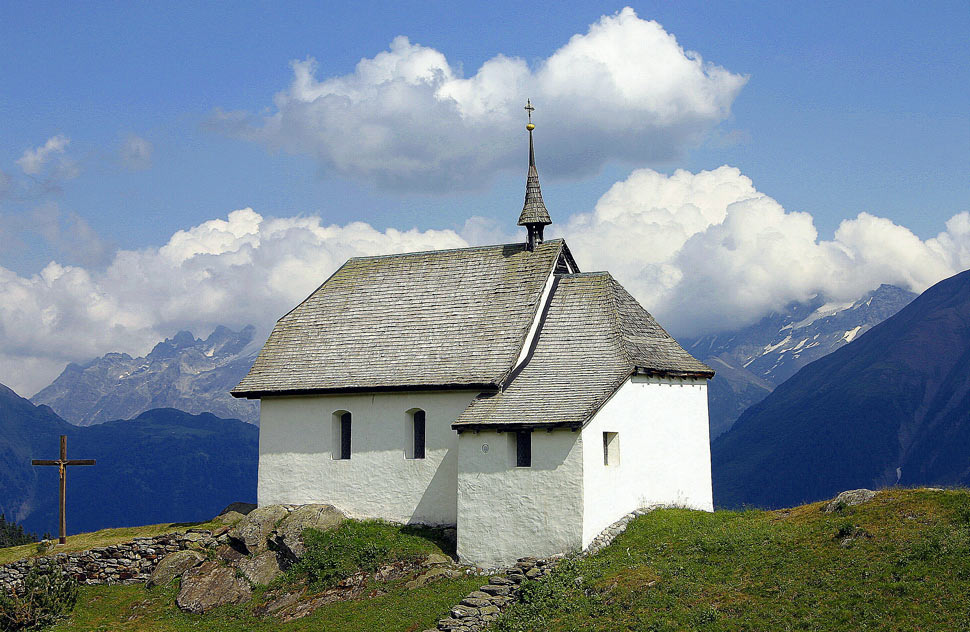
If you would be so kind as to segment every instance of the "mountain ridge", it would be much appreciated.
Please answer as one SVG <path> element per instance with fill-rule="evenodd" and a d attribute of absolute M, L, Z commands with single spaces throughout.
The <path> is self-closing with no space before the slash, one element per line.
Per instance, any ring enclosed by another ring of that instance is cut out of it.
<path fill-rule="evenodd" d="M 258 402 L 232 398 L 228 392 L 248 372 L 259 350 L 259 341 L 255 339 L 255 329 L 251 324 L 237 332 L 220 325 L 205 339 L 196 338 L 191 332 L 183 331 L 156 344 L 145 357 L 133 357 L 125 353 L 111 352 L 83 364 L 70 363 L 52 383 L 30 398 L 31 403 L 47 405 L 64 420 L 79 426 L 92 425 L 115 419 L 130 419 L 147 410 L 158 408 L 174 408 L 195 414 L 208 412 L 223 418 L 236 418 L 254 424 L 258 424 Z"/>
<path fill-rule="evenodd" d="M 716 370 L 716 374 L 709 386 L 711 440 L 730 428 L 740 415 L 751 406 L 765 398 L 776 387 L 809 363 L 840 348 L 895 313 L 914 299 L 916 295 L 899 287 L 884 284 L 853 301 L 833 302 L 820 295 L 804 303 L 791 303 L 781 310 L 765 316 L 756 323 L 737 330 L 683 340 L 683 347 Z"/>
<path fill-rule="evenodd" d="M 968 484 L 970 471 L 966 463 L 966 446 L 970 440 L 970 270 L 937 283 L 897 313 L 839 349 L 807 365 L 765 399 L 748 409 L 731 429 L 712 444 L 715 502 L 722 507 L 747 503 L 768 507 L 786 506 L 831 495 L 838 490 L 862 486 Z"/>
<path fill-rule="evenodd" d="M 47 405 L 36 406 L 0 383 L 0 490 L 0 511 L 30 530 L 39 533 L 56 531 L 58 507 L 58 468 L 31 466 L 31 459 L 56 459 L 60 434 L 68 437 L 68 458 L 96 458 L 97 466 L 68 468 L 67 503 L 69 533 L 174 520 L 193 521 L 208 519 L 231 502 L 255 500 L 258 430 L 254 425 L 205 413 L 196 415 L 168 408 L 148 410 L 131 420 L 115 420 L 91 426 L 75 426 L 61 419 Z"/>

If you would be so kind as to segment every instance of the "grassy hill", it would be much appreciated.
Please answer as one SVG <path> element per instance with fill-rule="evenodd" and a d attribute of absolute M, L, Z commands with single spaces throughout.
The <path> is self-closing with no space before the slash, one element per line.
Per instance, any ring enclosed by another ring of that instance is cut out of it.
<path fill-rule="evenodd" d="M 719 511 L 712 514 L 683 510 L 660 510 L 638 519 L 598 556 L 560 566 L 549 584 L 536 584 L 525 591 L 526 601 L 515 606 L 496 628 L 502 632 L 524 630 L 547 631 L 812 630 L 924 630 L 953 631 L 970 629 L 970 491 L 883 490 L 871 502 L 829 514 L 822 513 L 823 502 L 778 511 Z"/>
<path fill-rule="evenodd" d="M 501 632 L 526 631 L 622 631 L 902 630 L 939 631 L 970 630 L 970 490 L 888 489 L 866 504 L 825 514 L 822 502 L 778 511 L 719 511 L 713 514 L 679 509 L 660 510 L 636 519 L 612 545 L 596 556 L 562 563 L 549 579 L 523 587 L 524 601 L 512 607 L 492 629 Z M 155 631 L 208 630 L 230 632 L 247 630 L 324 631 L 423 630 L 432 627 L 436 619 L 482 582 L 480 577 L 441 580 L 411 591 L 400 584 L 381 596 L 325 606 L 309 617 L 289 623 L 255 617 L 248 606 L 221 609 L 207 615 L 182 614 L 173 604 L 174 589 L 145 590 L 142 586 L 83 587 L 75 613 L 53 630 L 92 630 Z"/>

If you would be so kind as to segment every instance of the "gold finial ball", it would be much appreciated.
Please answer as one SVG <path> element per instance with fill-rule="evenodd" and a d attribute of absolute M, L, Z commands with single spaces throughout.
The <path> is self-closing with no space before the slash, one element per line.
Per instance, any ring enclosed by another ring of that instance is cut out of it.
<path fill-rule="evenodd" d="M 535 129 L 535 125 L 531 123 L 530 123 L 526 125 L 527 130 L 531 131 Z"/>

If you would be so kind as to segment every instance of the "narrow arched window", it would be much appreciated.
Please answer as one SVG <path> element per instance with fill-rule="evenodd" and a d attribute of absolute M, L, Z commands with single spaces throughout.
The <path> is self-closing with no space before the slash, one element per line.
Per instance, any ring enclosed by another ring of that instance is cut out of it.
<path fill-rule="evenodd" d="M 515 445 L 516 467 L 531 467 L 532 463 L 532 455 L 531 430 L 520 430 L 514 433 L 515 439 Z"/>
<path fill-rule="evenodd" d="M 332 457 L 336 460 L 350 460 L 351 454 L 352 416 L 350 412 L 346 411 L 335 411 L 332 416 L 333 440 Z"/>
<path fill-rule="evenodd" d="M 415 408 L 407 411 L 407 419 L 405 453 L 405 458 L 410 459 L 425 459 L 426 435 L 426 414 L 424 410 Z"/>
<path fill-rule="evenodd" d="M 413 450 L 415 459 L 421 459 L 425 458 L 425 411 L 419 410 L 412 415 L 413 423 Z"/>

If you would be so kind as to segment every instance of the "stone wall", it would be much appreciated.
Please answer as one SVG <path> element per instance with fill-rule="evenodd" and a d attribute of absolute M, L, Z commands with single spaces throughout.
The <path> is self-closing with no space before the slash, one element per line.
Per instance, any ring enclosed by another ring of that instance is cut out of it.
<path fill-rule="evenodd" d="M 528 557 L 520 558 L 514 566 L 504 569 L 498 569 L 486 585 L 468 595 L 457 605 L 450 610 L 449 615 L 438 621 L 436 630 L 451 632 L 476 632 L 483 630 L 500 616 L 502 610 L 516 601 L 519 595 L 519 585 L 527 579 L 537 581 L 543 579 L 553 571 L 564 555 L 556 555 L 543 559 Z M 619 535 L 625 531 L 629 523 L 634 519 L 661 507 L 659 504 L 637 509 L 625 515 L 601 532 L 580 555 L 582 557 L 594 555 L 609 545 Z M 424 632 L 435 632 L 434 628 Z"/>
<path fill-rule="evenodd" d="M 213 533 L 207 530 L 191 529 L 186 532 L 167 534 L 151 537 L 135 537 L 132 541 L 85 551 L 62 553 L 41 557 L 24 559 L 0 566 L 0 589 L 4 592 L 18 589 L 31 566 L 37 565 L 44 573 L 58 567 L 84 585 L 145 583 L 159 561 L 168 554 L 175 551 L 203 546 L 213 539 Z"/>

